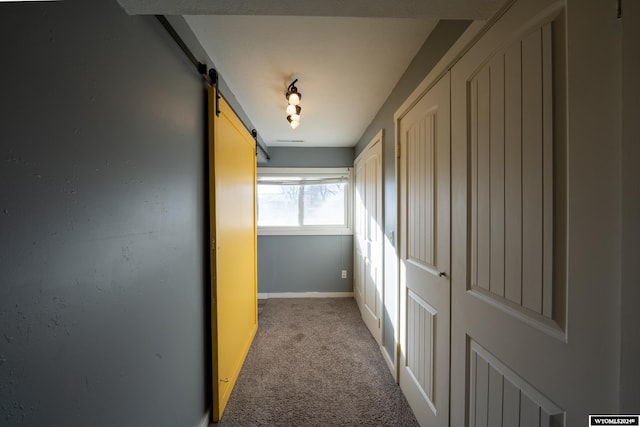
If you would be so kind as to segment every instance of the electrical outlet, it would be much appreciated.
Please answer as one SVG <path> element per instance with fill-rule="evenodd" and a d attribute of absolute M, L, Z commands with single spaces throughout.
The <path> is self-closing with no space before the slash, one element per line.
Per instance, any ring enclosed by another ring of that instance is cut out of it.
<path fill-rule="evenodd" d="M 347 277 L 347 270 L 342 270 L 341 273 L 341 277 L 342 279 L 346 279 Z"/>

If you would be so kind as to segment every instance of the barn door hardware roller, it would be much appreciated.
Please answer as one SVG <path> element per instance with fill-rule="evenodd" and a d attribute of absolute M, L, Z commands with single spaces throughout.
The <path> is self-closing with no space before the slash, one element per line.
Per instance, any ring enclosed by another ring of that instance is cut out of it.
<path fill-rule="evenodd" d="M 209 78 L 211 82 L 211 84 L 215 89 L 215 110 L 216 116 L 220 116 L 219 101 L 220 97 L 219 90 L 219 77 L 217 72 L 215 69 L 211 68 L 210 70 L 209 68 Z"/>

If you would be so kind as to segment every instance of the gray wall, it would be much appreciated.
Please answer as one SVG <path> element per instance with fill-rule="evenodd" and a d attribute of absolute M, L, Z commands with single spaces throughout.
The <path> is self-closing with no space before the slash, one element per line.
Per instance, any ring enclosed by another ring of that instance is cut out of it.
<path fill-rule="evenodd" d="M 355 157 L 359 154 L 380 130 L 384 130 L 383 144 L 384 208 L 384 230 L 387 242 L 384 253 L 385 261 L 385 287 L 393 289 L 397 284 L 397 255 L 395 245 L 395 239 L 397 231 L 397 202 L 395 172 L 395 144 L 393 114 L 420 83 L 470 24 L 470 21 L 440 21 L 418 52 L 388 98 L 379 111 L 355 147 Z M 393 355 L 396 347 L 394 336 L 394 332 L 397 328 L 397 318 L 398 314 L 395 309 L 397 302 L 397 292 L 385 292 L 384 311 L 384 347 L 389 355 Z"/>
<path fill-rule="evenodd" d="M 0 423 L 4 426 L 197 426 L 208 408 L 209 356 L 205 248 L 205 94 L 201 80 L 154 17 L 128 17 L 115 2 L 63 2 L 0 4 L 1 79 L 0 134 Z"/>
<path fill-rule="evenodd" d="M 326 236 L 258 236 L 258 287 L 260 293 L 301 292 L 353 292 L 352 270 L 353 264 L 353 236 Z M 342 279 L 341 275 L 342 268 L 348 271 L 348 279 Z"/>
<path fill-rule="evenodd" d="M 640 169 L 640 123 L 640 85 L 637 80 L 640 73 L 640 58 L 638 44 L 640 37 L 640 2 L 624 2 L 622 34 L 622 126 L 622 234 L 622 272 L 621 314 L 622 344 L 621 375 L 621 413 L 640 413 L 640 370 L 637 365 L 640 358 L 640 312 L 637 305 L 640 300 L 640 229 Z"/>
<path fill-rule="evenodd" d="M 267 162 L 259 162 L 257 167 L 298 167 L 302 168 L 335 167 L 352 167 L 354 163 L 354 147 L 269 147 L 269 152 L 271 159 Z"/>
<path fill-rule="evenodd" d="M 353 292 L 353 236 L 258 236 L 258 293 L 305 292 Z M 271 159 L 268 163 L 257 165 L 261 167 L 353 167 L 353 148 L 275 147 L 269 147 Z M 348 279 L 342 279 L 340 274 L 342 269 L 347 269 Z"/>
<path fill-rule="evenodd" d="M 217 69 L 216 65 L 208 56 L 200 44 L 200 43 L 183 17 L 179 15 L 174 16 L 165 16 L 173 28 L 199 61 L 207 66 L 208 70 L 212 68 Z M 231 91 L 226 82 L 224 75 L 218 73 L 218 79 L 219 93 L 222 95 L 238 117 L 249 131 L 255 128 L 255 127 Z M 261 136 L 259 128 L 257 130 L 257 140 L 259 148 L 257 152 L 258 161 L 267 161 L 268 151 Z"/>

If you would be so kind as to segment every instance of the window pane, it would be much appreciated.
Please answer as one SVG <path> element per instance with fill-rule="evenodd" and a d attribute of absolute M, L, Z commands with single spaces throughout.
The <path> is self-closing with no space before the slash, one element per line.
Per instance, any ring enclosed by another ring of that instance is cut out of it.
<path fill-rule="evenodd" d="M 257 185 L 257 192 L 258 226 L 298 226 L 298 202 L 299 186 L 295 185 Z"/>
<path fill-rule="evenodd" d="M 305 185 L 303 201 L 304 209 L 304 225 L 345 225 L 345 195 L 346 183 L 334 183 L 328 184 Z"/>

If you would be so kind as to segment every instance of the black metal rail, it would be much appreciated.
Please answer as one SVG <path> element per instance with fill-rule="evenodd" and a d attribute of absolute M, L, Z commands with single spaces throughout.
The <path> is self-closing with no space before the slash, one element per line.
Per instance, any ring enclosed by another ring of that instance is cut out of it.
<path fill-rule="evenodd" d="M 215 107 L 216 111 L 216 115 L 219 115 L 219 99 L 221 95 L 219 91 L 219 79 L 218 72 L 213 68 L 207 70 L 207 65 L 198 61 L 189 48 L 164 15 L 155 15 L 155 16 L 193 65 L 209 86 L 215 88 L 216 92 L 216 102 Z M 249 127 L 241 120 L 243 125 L 256 141 L 256 155 L 258 150 L 262 151 L 264 157 L 270 161 L 270 157 L 266 148 L 257 138 L 257 131 L 254 129 Z"/>

